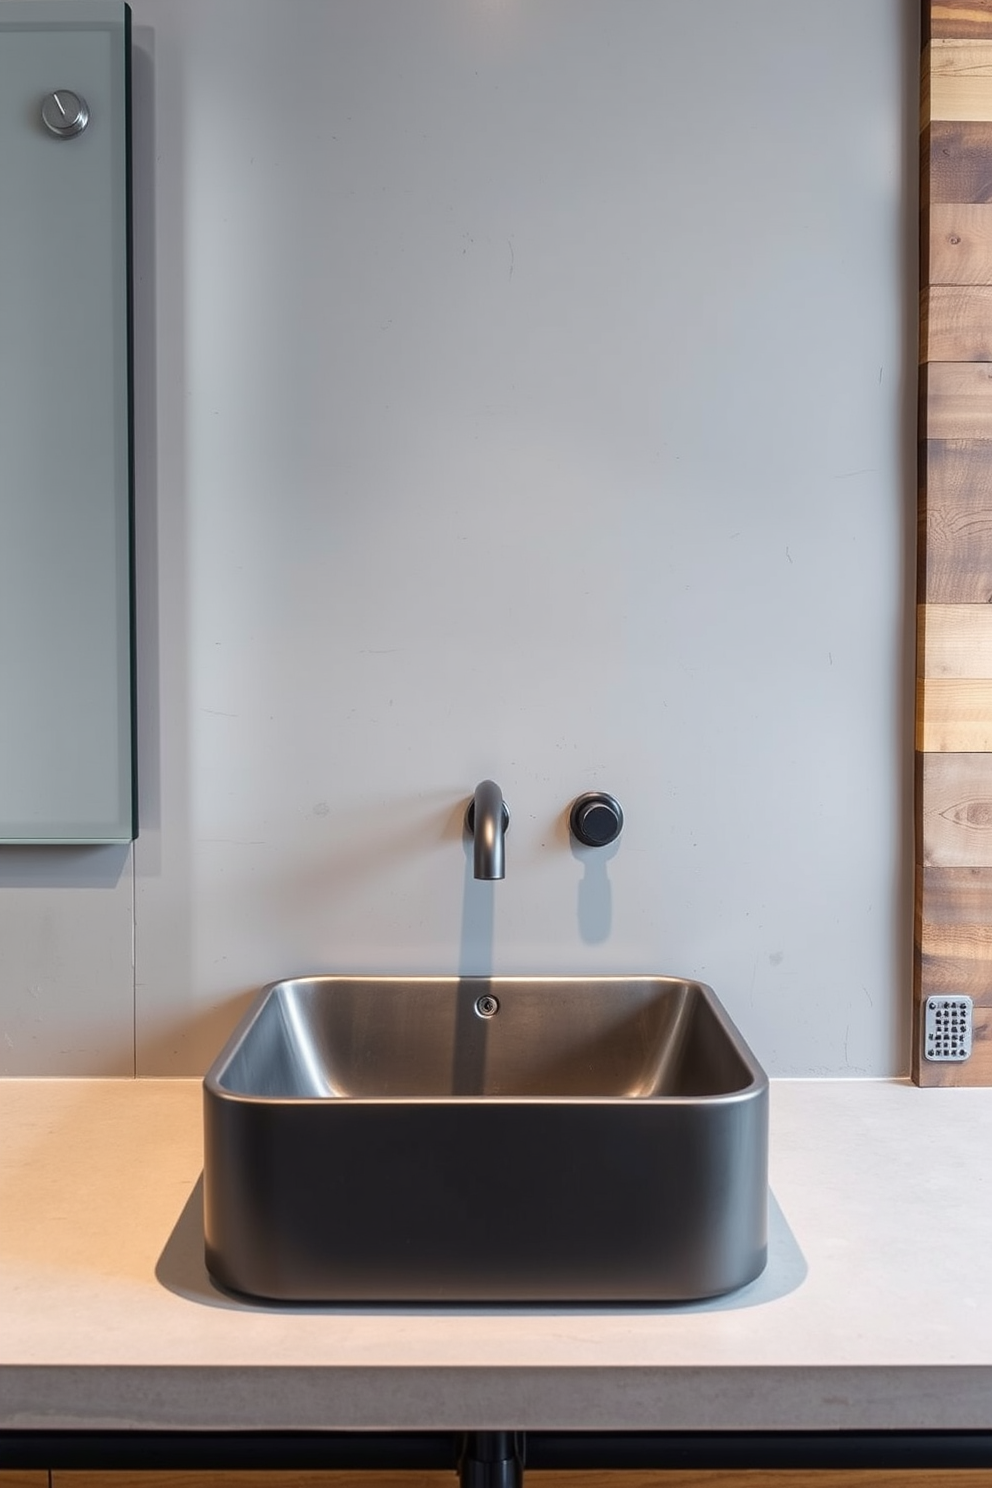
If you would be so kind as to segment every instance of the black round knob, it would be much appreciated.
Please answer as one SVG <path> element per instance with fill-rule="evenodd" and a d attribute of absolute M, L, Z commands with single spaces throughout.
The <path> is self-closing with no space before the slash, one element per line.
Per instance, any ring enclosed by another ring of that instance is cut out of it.
<path fill-rule="evenodd" d="M 571 832 L 584 845 L 592 847 L 604 847 L 617 839 L 623 827 L 623 812 L 615 798 L 603 792 L 587 792 L 576 799 L 572 806 L 569 820 Z"/>

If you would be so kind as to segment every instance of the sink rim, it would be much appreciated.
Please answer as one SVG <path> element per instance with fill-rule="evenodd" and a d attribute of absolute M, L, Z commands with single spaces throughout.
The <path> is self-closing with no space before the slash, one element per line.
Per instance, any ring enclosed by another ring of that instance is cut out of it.
<path fill-rule="evenodd" d="M 387 973 L 324 972 L 278 978 L 263 985 L 240 1018 L 203 1077 L 203 1089 L 213 1099 L 255 1106 L 471 1106 L 716 1106 L 750 1101 L 765 1095 L 769 1088 L 769 1077 L 711 986 L 697 979 L 670 974 L 634 973 L 527 974 Z M 475 991 L 523 986 L 547 989 L 635 983 L 691 988 L 707 1004 L 750 1078 L 737 1089 L 701 1094 L 540 1095 L 536 1094 L 434 1094 L 428 1095 L 268 1094 L 232 1089 L 222 1083 L 225 1072 L 271 998 L 282 987 L 326 982 L 390 987 L 435 985 L 456 990 L 467 987 Z"/>

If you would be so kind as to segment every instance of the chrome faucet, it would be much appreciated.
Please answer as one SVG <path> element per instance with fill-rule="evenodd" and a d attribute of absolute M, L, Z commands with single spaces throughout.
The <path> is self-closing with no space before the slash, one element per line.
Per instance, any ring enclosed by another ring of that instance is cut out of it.
<path fill-rule="evenodd" d="M 484 880 L 499 880 L 505 877 L 504 848 L 504 836 L 509 823 L 509 813 L 500 788 L 494 781 L 486 779 L 479 783 L 466 813 L 466 827 L 474 839 L 474 878 Z"/>

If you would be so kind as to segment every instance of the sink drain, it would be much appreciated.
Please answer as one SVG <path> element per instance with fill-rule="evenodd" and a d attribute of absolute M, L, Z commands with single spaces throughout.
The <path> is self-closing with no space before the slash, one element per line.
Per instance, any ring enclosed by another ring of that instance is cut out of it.
<path fill-rule="evenodd" d="M 490 994 L 483 994 L 475 1002 L 475 1011 L 478 1016 L 487 1019 L 494 1017 L 499 1011 L 499 1000 Z"/>

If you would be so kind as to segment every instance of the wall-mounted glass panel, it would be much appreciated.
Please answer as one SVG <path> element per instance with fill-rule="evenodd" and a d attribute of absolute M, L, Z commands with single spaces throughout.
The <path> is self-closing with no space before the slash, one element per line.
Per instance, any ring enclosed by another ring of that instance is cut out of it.
<path fill-rule="evenodd" d="M 0 5 L 0 446 L 0 842 L 81 843 L 128 841 L 135 835 L 133 745 L 129 299 L 129 10 L 118 0 L 19 0 Z"/>

